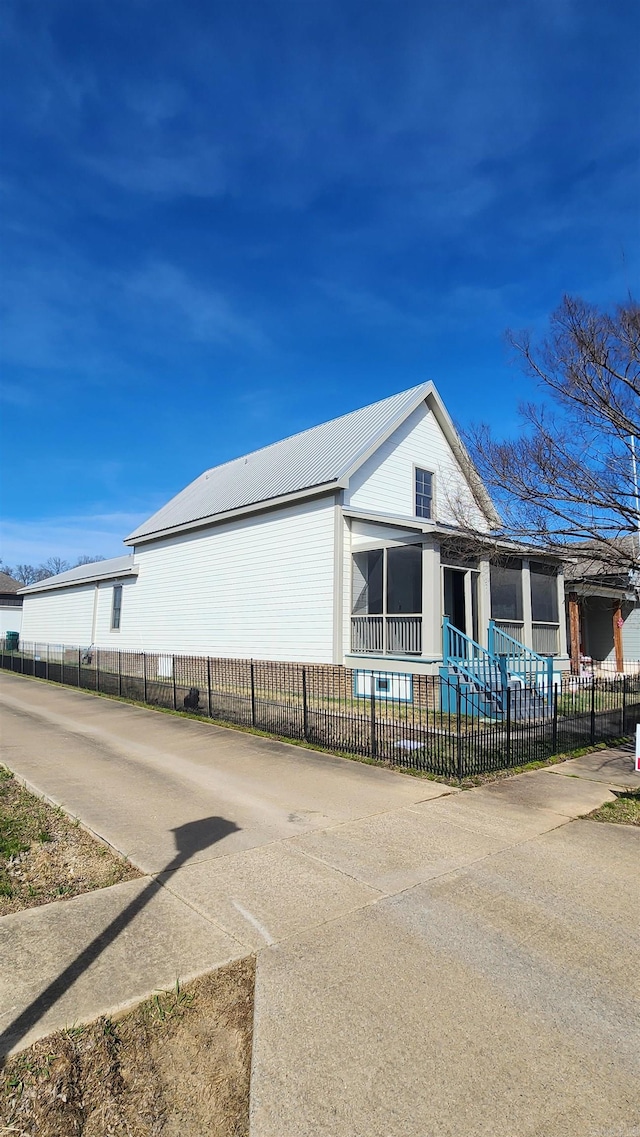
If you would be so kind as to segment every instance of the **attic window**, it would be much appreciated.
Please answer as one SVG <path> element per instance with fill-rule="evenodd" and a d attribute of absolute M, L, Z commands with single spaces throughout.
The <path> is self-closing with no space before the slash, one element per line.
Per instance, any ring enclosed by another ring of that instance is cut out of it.
<path fill-rule="evenodd" d="M 430 519 L 432 515 L 433 477 L 432 473 L 420 468 L 416 468 L 415 473 L 415 512 L 417 517 Z"/>

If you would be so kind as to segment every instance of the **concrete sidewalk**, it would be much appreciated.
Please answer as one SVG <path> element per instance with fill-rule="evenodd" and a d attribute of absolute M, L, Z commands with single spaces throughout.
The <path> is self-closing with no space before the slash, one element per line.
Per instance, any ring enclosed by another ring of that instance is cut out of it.
<path fill-rule="evenodd" d="M 71 811 L 153 877 L 2 919 L 0 931 L 7 983 L 0 996 L 4 1025 L 31 1002 L 45 1012 L 15 1044 L 20 1046 L 60 1025 L 94 1016 L 254 949 L 258 954 L 251 1137 L 406 1137 L 436 1135 L 602 1134 L 635 1124 L 630 1077 L 637 1050 L 634 1004 L 639 831 L 572 819 L 613 798 L 612 787 L 634 784 L 630 752 L 606 752 L 464 792 L 419 779 L 8 675 L 0 683 L 8 765 L 33 786 Z M 65 970 L 70 984 L 50 1007 L 42 994 Z M 198 830 L 182 859 L 175 857 L 179 834 Z"/>

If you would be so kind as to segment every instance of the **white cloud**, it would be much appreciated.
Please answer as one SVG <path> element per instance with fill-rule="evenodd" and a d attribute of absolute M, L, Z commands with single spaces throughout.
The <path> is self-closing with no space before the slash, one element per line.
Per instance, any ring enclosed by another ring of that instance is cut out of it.
<path fill-rule="evenodd" d="M 201 286 L 175 265 L 163 262 L 149 264 L 144 270 L 129 278 L 127 289 L 137 304 L 137 315 L 141 315 L 140 308 L 141 303 L 157 327 L 157 320 L 165 329 L 168 321 L 176 325 L 176 329 L 194 341 L 224 343 L 237 340 L 253 347 L 265 347 L 265 337 L 256 322 L 238 312 L 223 294 L 214 289 Z"/>
<path fill-rule="evenodd" d="M 129 551 L 122 543 L 124 537 L 134 530 L 151 513 L 151 509 L 142 513 L 120 512 L 74 516 L 65 516 L 25 520 L 5 519 L 0 524 L 0 555 L 4 563 L 11 565 L 22 563 L 39 564 L 51 556 L 59 556 L 71 562 L 84 555 L 110 557 L 122 555 Z"/>

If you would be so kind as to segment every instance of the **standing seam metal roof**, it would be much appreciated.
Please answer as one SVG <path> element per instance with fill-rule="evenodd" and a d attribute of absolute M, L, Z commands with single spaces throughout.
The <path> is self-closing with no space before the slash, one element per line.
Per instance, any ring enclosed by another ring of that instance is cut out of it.
<path fill-rule="evenodd" d="M 98 580 L 113 579 L 122 576 L 137 574 L 137 568 L 134 563 L 134 554 L 130 553 L 118 557 L 81 565 L 21 588 L 19 592 L 27 594 L 86 583 Z"/>
<path fill-rule="evenodd" d="M 131 542 L 225 513 L 339 481 L 363 455 L 415 406 L 434 388 L 430 381 L 373 404 L 369 405 L 206 471 L 179 493 L 129 536 L 126 541 Z"/>

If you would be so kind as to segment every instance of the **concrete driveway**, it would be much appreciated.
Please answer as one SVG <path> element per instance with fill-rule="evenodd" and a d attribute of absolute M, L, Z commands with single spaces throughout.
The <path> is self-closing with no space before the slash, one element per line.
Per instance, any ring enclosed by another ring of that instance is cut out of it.
<path fill-rule="evenodd" d="M 640 831 L 574 819 L 612 797 L 611 786 L 633 783 L 630 755 L 622 751 L 596 763 L 566 764 L 466 792 L 294 747 L 73 692 L 12 675 L 0 679 L 6 763 L 34 787 L 56 800 L 152 876 L 76 899 L 6 917 L 0 923 L 5 982 L 0 997 L 5 1049 L 20 1046 L 58 1026 L 106 1011 L 252 950 L 258 955 L 252 1098 L 252 1137 L 381 1137 L 566 1135 L 637 1135 L 637 940 Z"/>

